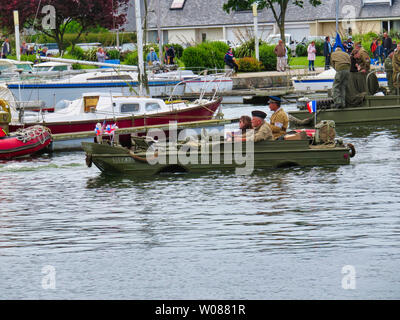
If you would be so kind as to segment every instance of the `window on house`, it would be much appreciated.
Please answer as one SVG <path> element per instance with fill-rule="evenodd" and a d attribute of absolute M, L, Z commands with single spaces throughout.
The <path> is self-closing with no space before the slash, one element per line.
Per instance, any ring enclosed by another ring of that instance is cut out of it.
<path fill-rule="evenodd" d="M 170 8 L 171 10 L 174 9 L 183 9 L 184 5 L 186 0 L 173 0 Z"/>
<path fill-rule="evenodd" d="M 206 41 L 206 33 L 202 33 L 202 42 Z"/>
<path fill-rule="evenodd" d="M 374 4 L 390 4 L 388 5 L 392 6 L 392 0 L 363 0 L 363 5 Z"/>

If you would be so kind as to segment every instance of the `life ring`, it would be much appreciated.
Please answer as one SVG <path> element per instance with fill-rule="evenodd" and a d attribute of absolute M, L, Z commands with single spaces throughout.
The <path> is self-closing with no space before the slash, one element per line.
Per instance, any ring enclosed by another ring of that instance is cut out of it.
<path fill-rule="evenodd" d="M 348 143 L 347 146 L 350 150 L 350 157 L 353 158 L 355 156 L 356 152 L 354 145 L 350 143 Z"/>
<path fill-rule="evenodd" d="M 92 156 L 88 154 L 86 156 L 85 162 L 86 160 L 86 163 L 89 168 L 92 166 Z"/>

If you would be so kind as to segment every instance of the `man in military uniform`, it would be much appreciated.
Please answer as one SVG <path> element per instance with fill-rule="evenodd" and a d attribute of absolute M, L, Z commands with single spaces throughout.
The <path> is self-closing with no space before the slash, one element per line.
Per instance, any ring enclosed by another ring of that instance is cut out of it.
<path fill-rule="evenodd" d="M 254 131 L 254 133 L 249 139 L 254 141 L 255 142 L 266 140 L 273 140 L 273 135 L 270 126 L 264 121 L 267 115 L 264 111 L 254 110 L 256 111 L 252 111 L 252 124 Z"/>
<path fill-rule="evenodd" d="M 358 71 L 364 73 L 364 74 L 368 74 L 370 70 L 370 59 L 369 55 L 366 50 L 362 47 L 360 43 L 358 43 L 356 44 L 357 54 L 355 57 L 356 57 L 358 61 Z"/>
<path fill-rule="evenodd" d="M 400 44 L 398 44 L 397 47 L 396 51 L 394 53 L 392 61 L 393 71 L 393 84 L 395 88 L 399 88 L 400 86 Z"/>
<path fill-rule="evenodd" d="M 336 70 L 336 74 L 334 80 L 332 91 L 334 103 L 335 108 L 341 108 L 345 107 L 346 103 L 345 99 L 346 91 L 347 86 L 350 74 L 350 67 L 351 63 L 349 55 L 343 51 L 340 47 L 337 47 L 335 51 L 331 57 L 331 63 L 332 67 Z"/>
<path fill-rule="evenodd" d="M 393 68 L 392 61 L 394 53 L 394 51 L 391 51 L 388 55 L 384 62 L 384 68 L 386 73 L 387 83 L 388 81 L 389 92 L 390 94 L 394 94 L 395 90 L 393 83 Z"/>
<path fill-rule="evenodd" d="M 270 110 L 274 112 L 271 117 L 270 120 L 270 127 L 272 131 L 274 138 L 275 139 L 285 134 L 287 130 L 289 122 L 288 116 L 281 106 L 281 98 L 274 96 L 270 96 L 269 99 L 269 106 Z"/>

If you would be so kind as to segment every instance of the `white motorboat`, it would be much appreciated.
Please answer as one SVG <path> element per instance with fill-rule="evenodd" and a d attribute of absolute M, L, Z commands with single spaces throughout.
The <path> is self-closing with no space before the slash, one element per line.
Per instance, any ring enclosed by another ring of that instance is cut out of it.
<path fill-rule="evenodd" d="M 325 91 L 332 88 L 336 72 L 333 68 L 325 71 L 317 75 L 304 76 L 300 76 L 294 77 L 292 79 L 293 86 L 296 91 Z M 380 86 L 385 87 L 387 86 L 386 72 L 377 71 L 376 74 Z"/>
<path fill-rule="evenodd" d="M 28 80 L 6 82 L 6 85 L 17 98 L 21 101 L 28 101 L 33 100 L 44 101 L 46 107 L 54 107 L 59 100 L 70 100 L 80 98 L 85 92 L 97 90 L 108 93 L 112 92 L 121 95 L 137 94 L 139 91 L 139 83 L 137 79 L 137 72 L 133 71 L 115 71 L 108 69 L 104 69 L 101 71 L 92 72 L 73 75 L 69 75 L 59 80 L 52 80 L 44 78 L 39 78 Z M 154 76 L 148 80 L 149 96 L 168 96 L 172 94 L 179 95 L 184 94 L 185 85 L 178 80 L 161 78 Z"/>
<path fill-rule="evenodd" d="M 0 59 L 0 80 L 4 81 L 12 79 L 16 79 L 20 76 L 23 77 L 27 76 L 31 76 L 33 71 L 32 67 L 33 63 L 29 61 L 20 61 L 9 59 Z"/>

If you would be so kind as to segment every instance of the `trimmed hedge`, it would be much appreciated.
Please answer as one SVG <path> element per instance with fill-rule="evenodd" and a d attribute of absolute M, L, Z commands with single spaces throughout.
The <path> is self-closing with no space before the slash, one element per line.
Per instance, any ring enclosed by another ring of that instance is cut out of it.
<path fill-rule="evenodd" d="M 116 44 L 116 34 L 111 32 L 103 32 L 99 33 L 94 33 L 82 34 L 78 40 L 78 43 L 87 43 L 100 42 L 104 46 L 112 46 Z M 47 36 L 43 34 L 38 34 L 31 36 L 26 36 L 25 39 L 26 42 L 47 43 L 52 43 L 56 40 Z M 120 33 L 119 38 L 120 44 L 133 42 L 135 44 L 137 40 L 135 31 L 130 33 Z M 64 42 L 66 47 L 71 46 L 77 35 L 73 33 L 71 34 L 64 34 Z"/>
<path fill-rule="evenodd" d="M 224 69 L 225 64 L 224 59 L 225 54 L 229 48 L 229 46 L 223 42 L 215 41 L 217 42 L 204 42 L 196 46 L 187 48 L 183 51 L 182 60 L 186 68 L 191 69 L 201 69 L 205 68 L 210 69 L 216 68 L 220 70 Z"/>
<path fill-rule="evenodd" d="M 275 71 L 276 69 L 277 60 L 276 55 L 274 52 L 275 46 L 271 45 L 264 44 L 259 47 L 259 55 L 260 61 L 264 67 L 264 70 L 269 71 Z"/>
<path fill-rule="evenodd" d="M 308 45 L 309 44 L 305 45 L 300 44 L 296 46 L 296 56 L 301 57 L 307 56 L 308 55 L 307 51 Z"/>
<path fill-rule="evenodd" d="M 239 67 L 238 71 L 243 72 L 255 72 L 260 71 L 264 68 L 263 67 L 262 63 L 255 58 L 251 57 L 245 57 L 243 58 L 237 59 L 237 63 Z"/>

